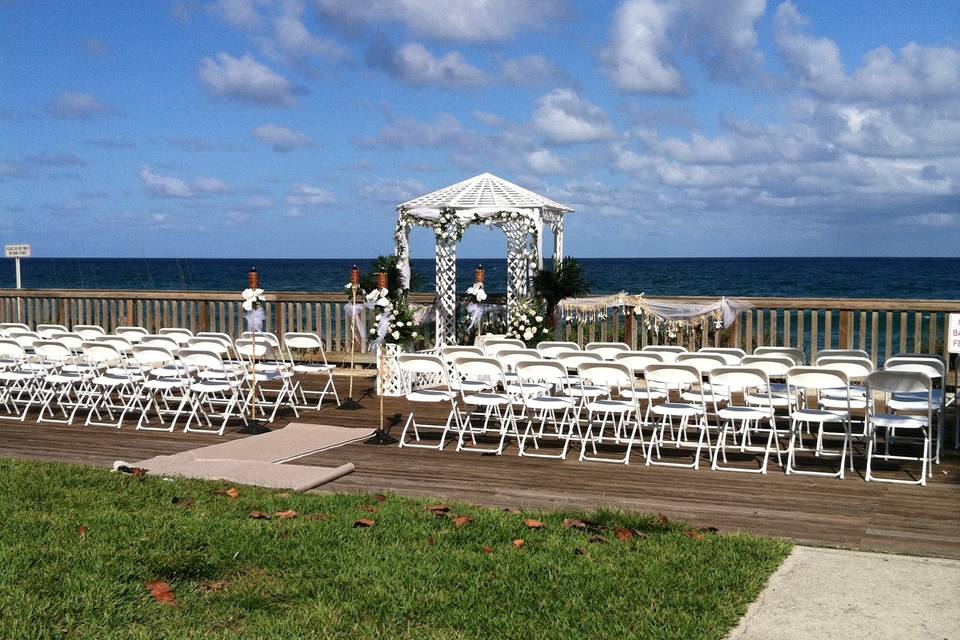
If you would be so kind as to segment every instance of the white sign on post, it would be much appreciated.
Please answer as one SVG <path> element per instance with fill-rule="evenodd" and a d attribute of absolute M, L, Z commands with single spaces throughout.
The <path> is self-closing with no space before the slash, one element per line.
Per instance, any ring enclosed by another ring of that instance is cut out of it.
<path fill-rule="evenodd" d="M 947 329 L 947 340 L 948 352 L 951 353 L 960 354 L 960 313 L 950 313 Z"/>
<path fill-rule="evenodd" d="M 31 245 L 27 244 L 18 244 L 14 245 L 5 245 L 5 257 L 10 258 L 27 258 L 31 257 Z"/>

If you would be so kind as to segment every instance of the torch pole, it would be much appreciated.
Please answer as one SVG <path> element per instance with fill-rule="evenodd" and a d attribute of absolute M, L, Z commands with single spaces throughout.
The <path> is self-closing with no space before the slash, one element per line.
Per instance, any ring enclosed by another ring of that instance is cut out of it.
<path fill-rule="evenodd" d="M 336 408 L 339 410 L 358 410 L 363 408 L 353 397 L 355 369 L 356 335 L 357 313 L 356 307 L 357 295 L 360 282 L 358 266 L 354 265 L 351 270 L 351 278 L 350 282 L 351 290 L 352 317 L 350 322 L 351 328 L 350 334 L 351 338 L 350 345 L 350 373 L 348 398 Z"/>
<path fill-rule="evenodd" d="M 257 333 L 256 327 L 250 326 L 250 322 L 248 319 L 248 330 L 252 337 L 252 346 L 250 358 L 251 364 L 250 393 L 251 391 L 251 413 L 250 420 L 239 432 L 243 434 L 257 435 L 271 431 L 257 421 L 257 384 L 258 376 L 256 367 L 257 361 Z M 259 275 L 255 267 L 248 272 L 248 288 L 255 290 L 259 288 Z M 255 307 L 250 311 L 256 311 Z"/>
<path fill-rule="evenodd" d="M 379 413 L 379 422 L 376 430 L 371 438 L 366 441 L 366 444 L 381 445 L 396 444 L 398 441 L 386 432 L 384 426 L 384 398 L 386 387 L 386 368 L 385 351 L 382 341 L 378 349 Z M 377 274 L 377 286 L 381 291 L 387 287 L 387 275 L 384 271 Z"/>

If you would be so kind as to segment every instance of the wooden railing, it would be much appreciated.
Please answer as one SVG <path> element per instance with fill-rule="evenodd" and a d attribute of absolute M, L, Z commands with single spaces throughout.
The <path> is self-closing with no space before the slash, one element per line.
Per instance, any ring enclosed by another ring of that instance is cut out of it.
<path fill-rule="evenodd" d="M 748 352 L 761 345 L 800 347 L 810 359 L 816 350 L 827 348 L 864 348 L 878 366 L 892 354 L 903 352 L 938 353 L 948 358 L 945 336 L 948 313 L 960 313 L 960 300 L 858 299 L 826 299 L 753 297 L 740 299 L 753 307 L 740 315 L 732 328 L 716 330 L 708 318 L 703 319 L 693 330 L 671 337 L 647 328 L 646 317 L 634 315 L 632 307 L 614 309 L 590 322 L 566 322 L 561 319 L 557 337 L 584 344 L 591 341 L 623 341 L 638 349 L 649 344 L 679 344 L 693 350 L 706 345 L 739 347 Z M 219 331 L 237 336 L 245 328 L 239 295 L 231 292 L 0 289 L 0 322 L 23 322 L 34 328 L 38 324 L 98 324 L 110 331 L 121 325 L 141 326 L 153 332 L 162 327 L 187 327 L 194 331 Z M 288 331 L 314 331 L 320 335 L 331 358 L 340 361 L 349 350 L 350 328 L 345 295 L 339 291 L 267 294 L 265 330 L 277 333 Z M 372 314 L 362 308 L 359 316 L 364 329 L 357 342 L 361 362 L 371 360 L 366 353 L 369 330 L 373 325 Z M 427 345 L 433 344 L 434 326 L 432 313 L 427 314 L 423 330 Z M 431 306 L 435 295 L 413 293 L 411 303 Z M 713 302 L 716 298 L 688 297 L 668 299 L 688 303 Z"/>
<path fill-rule="evenodd" d="M 750 353 L 756 346 L 787 346 L 801 349 L 809 360 L 817 350 L 828 348 L 865 349 L 877 367 L 897 352 L 938 353 L 950 361 L 945 337 L 949 313 L 960 313 L 960 300 L 862 299 L 830 299 L 750 297 L 737 299 L 750 304 L 752 308 L 741 313 L 734 324 L 728 329 L 717 330 L 710 319 L 704 318 L 692 329 L 671 337 L 648 328 L 644 315 L 634 315 L 633 307 L 611 309 L 598 319 L 586 322 L 560 322 L 559 336 L 582 344 L 592 341 L 624 341 L 636 349 L 651 344 L 677 344 L 693 350 L 705 346 L 739 347 Z M 698 304 L 714 302 L 717 298 L 695 297 L 677 297 L 667 299 L 679 303 Z"/>
<path fill-rule="evenodd" d="M 235 336 L 246 329 L 239 294 L 227 292 L 82 290 L 26 290 L 0 289 L 0 322 L 22 322 L 31 327 L 41 324 L 58 324 L 70 327 L 81 324 L 100 325 L 109 332 L 123 325 L 141 326 L 152 332 L 164 327 L 184 327 L 195 331 L 216 331 Z M 341 362 L 350 349 L 351 329 L 345 293 L 291 293 L 266 294 L 264 330 L 281 334 L 287 331 L 315 331 L 324 341 L 328 357 Z M 373 326 L 373 314 L 363 308 L 358 311 L 362 330 L 356 333 L 359 362 L 371 361 L 372 356 L 366 353 L 369 331 Z M 427 313 L 423 331 L 428 345 L 433 343 L 433 313 Z M 412 304 L 433 305 L 434 295 L 413 293 L 409 298 Z"/>

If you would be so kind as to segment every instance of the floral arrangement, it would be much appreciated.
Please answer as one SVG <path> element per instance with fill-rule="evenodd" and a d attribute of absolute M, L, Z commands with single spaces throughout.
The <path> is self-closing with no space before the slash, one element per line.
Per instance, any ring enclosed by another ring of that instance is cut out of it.
<path fill-rule="evenodd" d="M 462 223 L 454 209 L 450 208 L 444 208 L 440 210 L 438 218 L 433 222 L 433 228 L 438 238 L 444 238 L 450 241 L 457 242 L 461 240 L 466 226 Z"/>
<path fill-rule="evenodd" d="M 263 289 L 257 288 L 247 288 L 241 293 L 242 299 L 242 307 L 245 312 L 245 316 L 248 326 L 248 330 L 258 332 L 262 330 L 265 318 L 265 312 L 263 308 L 265 301 L 264 293 Z"/>
<path fill-rule="evenodd" d="M 484 302 L 487 298 L 484 288 L 483 283 L 477 282 L 465 291 L 467 296 L 466 300 L 467 304 L 479 304 Z"/>
<path fill-rule="evenodd" d="M 545 314 L 537 302 L 528 298 L 515 300 L 508 308 L 509 319 L 506 333 L 506 337 L 523 340 L 527 347 L 534 347 L 541 341 L 551 339 L 551 333 L 546 320 Z"/>
<path fill-rule="evenodd" d="M 366 305 L 375 311 L 374 320 L 376 326 L 370 329 L 371 336 L 375 336 L 374 346 L 380 343 L 391 343 L 403 346 L 414 345 L 423 340 L 414 312 L 406 301 L 406 296 L 399 296 L 391 299 L 390 292 L 387 288 L 374 289 L 366 295 Z"/>

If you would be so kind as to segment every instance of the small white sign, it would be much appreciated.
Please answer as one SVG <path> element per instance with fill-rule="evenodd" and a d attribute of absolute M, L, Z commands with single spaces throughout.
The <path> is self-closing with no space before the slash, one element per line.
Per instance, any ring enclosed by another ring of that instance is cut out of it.
<path fill-rule="evenodd" d="M 960 313 L 950 313 L 947 330 L 947 337 L 948 353 L 960 353 Z"/>
<path fill-rule="evenodd" d="M 18 244 L 14 245 L 5 245 L 5 257 L 10 258 L 27 258 L 31 257 L 31 245 L 27 244 Z"/>

